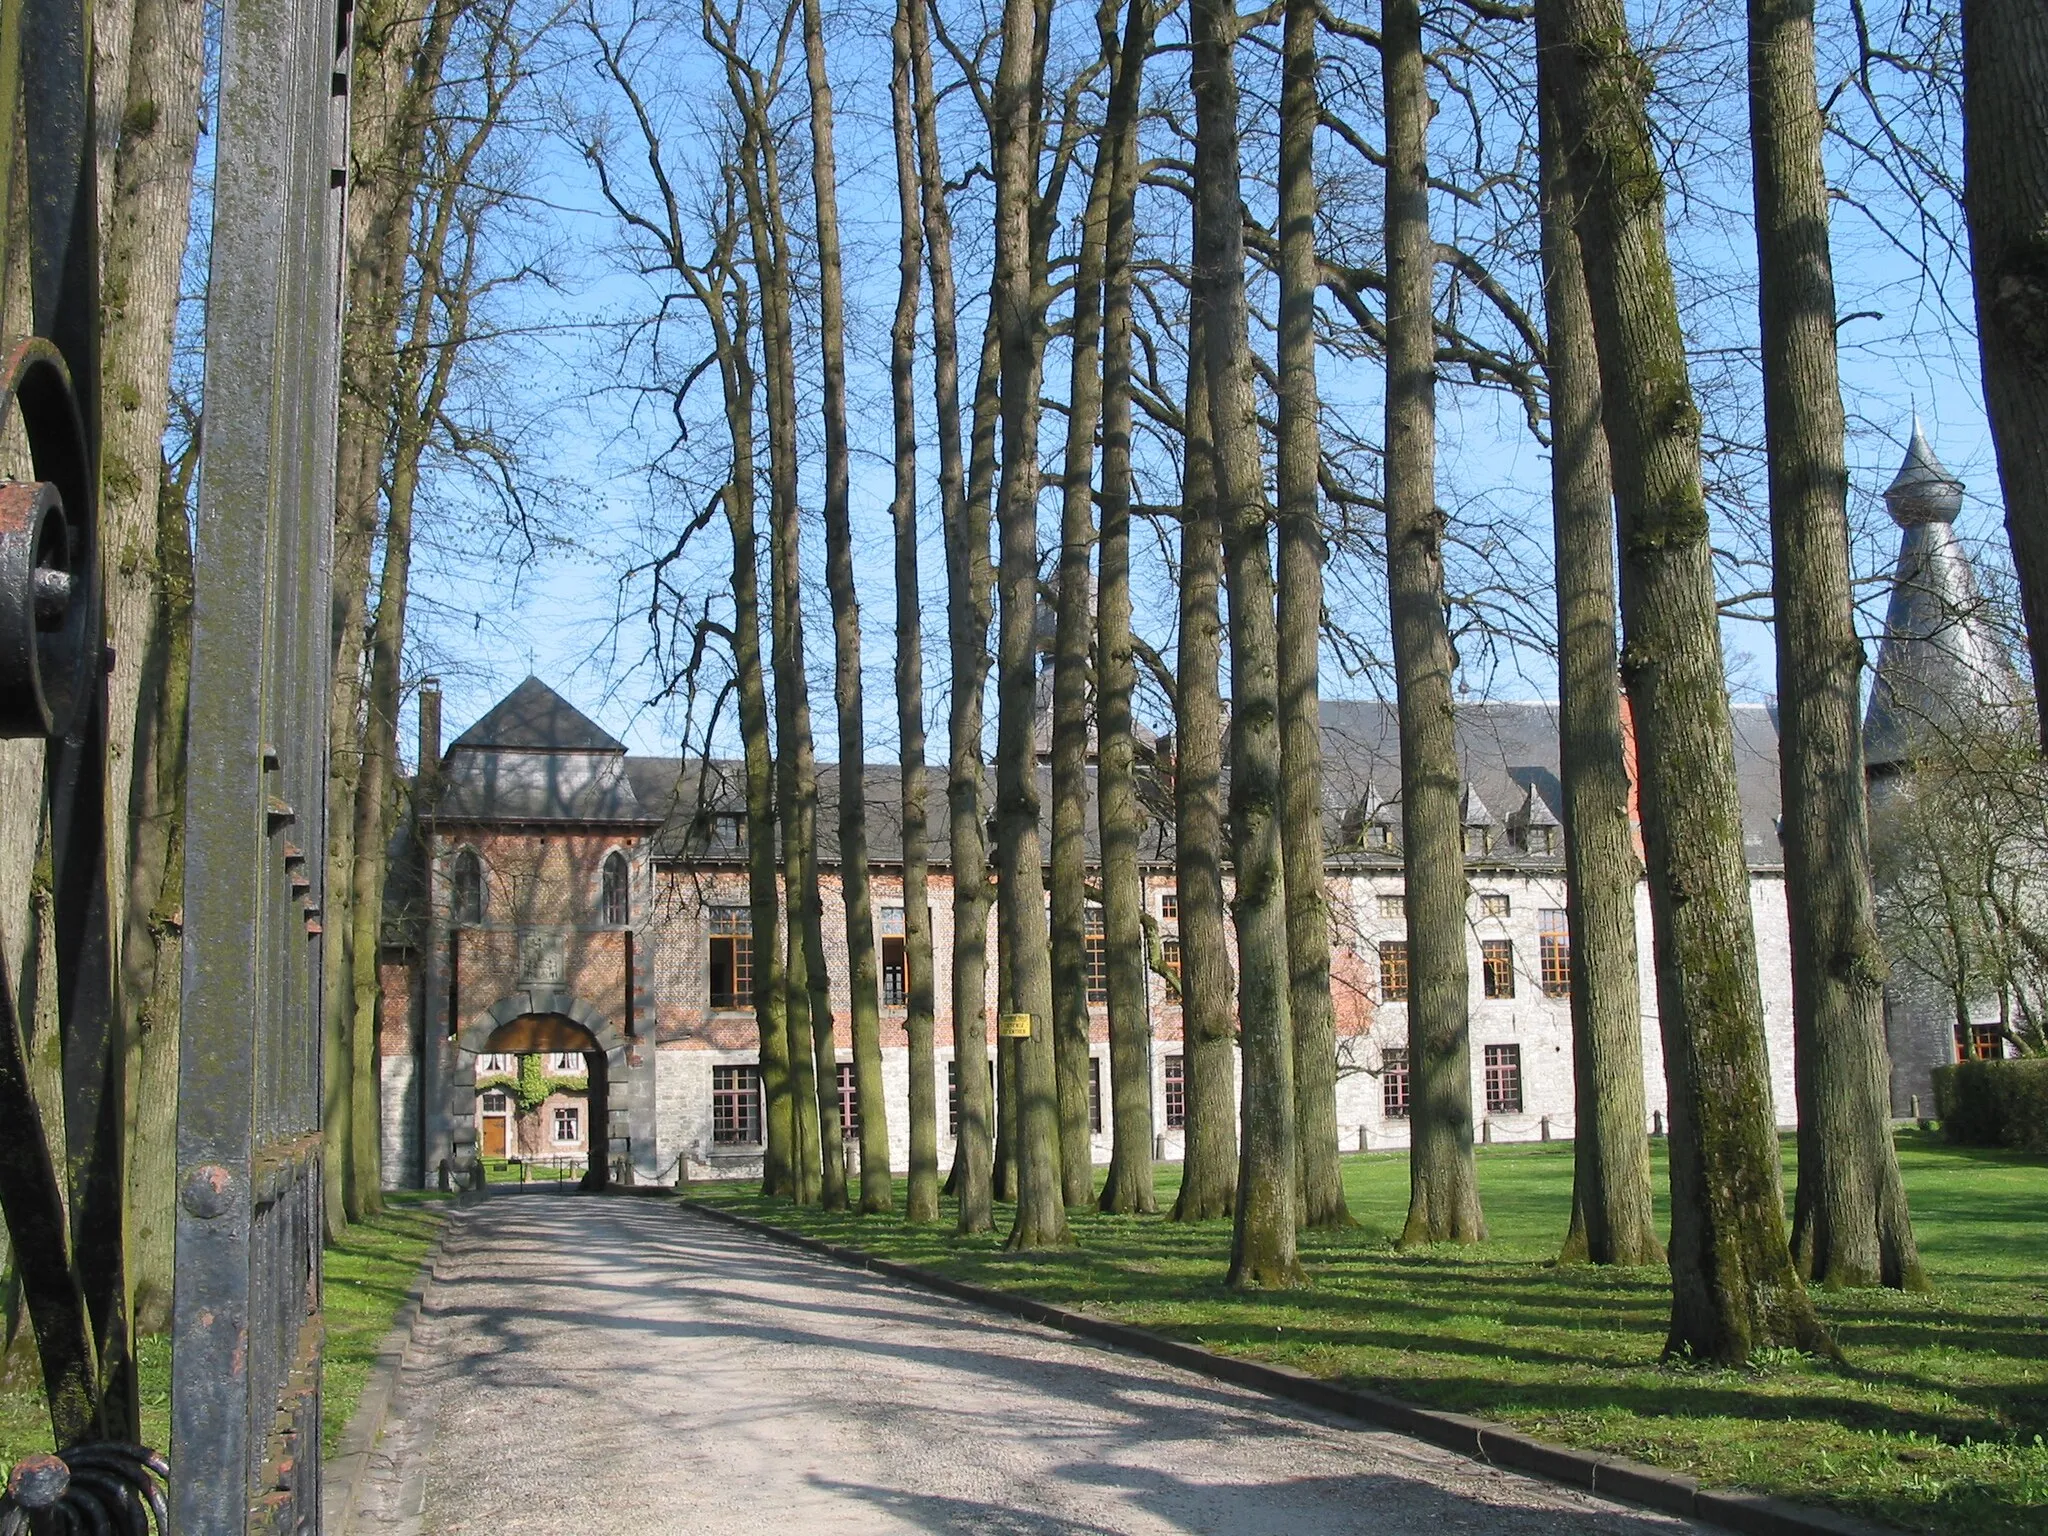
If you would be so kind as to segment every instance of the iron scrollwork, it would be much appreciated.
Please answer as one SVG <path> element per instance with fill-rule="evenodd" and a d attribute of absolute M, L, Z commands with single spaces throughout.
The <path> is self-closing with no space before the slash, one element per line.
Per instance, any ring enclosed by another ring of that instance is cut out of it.
<path fill-rule="evenodd" d="M 25 1457 L 12 1471 L 0 1499 L 0 1536 L 114 1536 L 148 1536 L 152 1522 L 157 1533 L 169 1531 L 164 1486 L 170 1472 L 161 1455 L 138 1444 L 105 1443 L 74 1446 L 60 1454 Z"/>

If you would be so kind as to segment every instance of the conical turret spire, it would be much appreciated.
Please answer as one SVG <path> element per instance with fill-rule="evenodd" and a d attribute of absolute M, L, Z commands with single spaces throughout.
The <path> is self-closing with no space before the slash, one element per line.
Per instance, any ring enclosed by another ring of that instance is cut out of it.
<path fill-rule="evenodd" d="M 1903 768 L 1930 744 L 1953 739 L 1991 708 L 2012 702 L 2017 679 L 1985 619 L 1984 601 L 1968 557 L 1952 525 L 1961 507 L 1964 486 L 1937 459 L 1916 416 L 1906 458 L 1885 496 L 1889 512 L 1904 531 L 1864 731 L 1866 764 L 1874 773 Z"/>
<path fill-rule="evenodd" d="M 1939 461 L 1928 442 L 1916 412 L 1905 460 L 1885 494 L 1888 511 L 1902 528 L 1930 522 L 1952 523 L 1961 508 L 1964 486 Z"/>

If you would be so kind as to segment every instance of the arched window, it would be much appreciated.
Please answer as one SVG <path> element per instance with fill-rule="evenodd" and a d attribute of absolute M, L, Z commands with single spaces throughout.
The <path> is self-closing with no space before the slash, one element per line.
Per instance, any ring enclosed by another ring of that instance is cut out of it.
<path fill-rule="evenodd" d="M 480 860 L 474 850 L 465 848 L 457 856 L 454 864 L 452 884 L 452 921 L 458 925 L 475 925 L 483 922 L 483 892 Z"/>
<path fill-rule="evenodd" d="M 605 859 L 602 874 L 602 920 L 606 925 L 625 926 L 630 920 L 629 875 L 627 861 L 622 853 L 615 851 Z"/>

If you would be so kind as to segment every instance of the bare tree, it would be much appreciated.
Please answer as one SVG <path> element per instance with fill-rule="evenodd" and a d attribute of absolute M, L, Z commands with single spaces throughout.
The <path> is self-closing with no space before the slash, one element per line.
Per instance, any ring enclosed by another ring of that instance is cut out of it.
<path fill-rule="evenodd" d="M 1182 942 L 1182 1020 L 1185 1111 L 1182 1181 L 1173 1214 L 1178 1221 L 1203 1220 L 1233 1214 L 1236 1196 L 1236 1045 L 1232 1009 L 1234 982 L 1227 947 L 1222 869 L 1225 832 L 1222 780 L 1223 720 L 1220 673 L 1223 628 L 1218 598 L 1223 576 L 1222 534 L 1215 491 L 1207 369 L 1203 364 L 1210 305 L 1200 289 L 1191 289 L 1186 383 L 1174 748 L 1176 886 Z M 1199 221 L 1194 232 L 1194 268 L 1208 266 L 1210 231 Z"/>
<path fill-rule="evenodd" d="M 938 478 L 947 560 L 951 690 L 948 781 L 949 847 L 954 893 L 953 986 L 956 1101 L 959 1109 L 955 1179 L 959 1230 L 963 1235 L 988 1230 L 992 1223 L 994 1109 L 989 1084 L 985 1006 L 989 901 L 982 751 L 983 697 L 989 662 L 992 587 L 987 490 L 969 485 L 960 442 L 959 360 L 951 227 L 939 148 L 925 4 L 912 0 L 908 19 L 919 158 L 920 209 L 931 283 Z M 984 366 L 975 401 L 977 460 L 986 422 L 994 425 L 994 370 Z"/>
<path fill-rule="evenodd" d="M 1098 816 L 1111 1065 L 1112 1158 L 1101 1197 L 1101 1209 L 1119 1214 L 1155 1211 L 1150 1022 L 1139 848 L 1143 814 L 1135 783 L 1132 696 L 1136 682 L 1131 630 L 1130 513 L 1132 494 L 1132 295 L 1136 218 L 1140 90 L 1155 23 L 1153 0 L 1129 0 L 1122 43 L 1117 49 L 1100 153 L 1111 161 L 1105 235 L 1100 588 L 1097 609 Z M 1101 22 L 1107 43 L 1115 14 L 1105 8 Z"/>
<path fill-rule="evenodd" d="M 855 1085 L 860 1107 L 861 1213 L 893 1210 L 894 1200 L 880 1042 L 878 981 L 867 847 L 864 761 L 865 743 L 859 608 L 853 570 L 844 344 L 844 306 L 838 221 L 832 97 L 826 69 L 820 0 L 803 0 L 803 40 L 809 89 L 823 384 L 826 568 L 834 625 L 835 695 L 839 745 L 838 786 L 839 867 L 846 928 Z"/>
<path fill-rule="evenodd" d="M 1321 464 L 1314 326 L 1320 270 L 1316 252 L 1315 134 L 1320 117 L 1316 45 L 1318 0 L 1289 0 L 1284 15 L 1278 225 L 1280 295 L 1277 367 L 1278 699 L 1282 762 L 1280 816 L 1285 860 L 1299 1190 L 1303 1222 L 1310 1227 L 1350 1226 L 1338 1157 L 1334 1012 L 1330 992 L 1330 927 L 1323 843 L 1319 653 L 1323 602 L 1319 480 Z"/>
<path fill-rule="evenodd" d="M 927 800 L 922 662 L 922 626 L 917 546 L 916 417 L 914 358 L 923 248 L 911 74 L 912 12 L 923 0 L 899 0 L 892 28 L 891 104 L 899 219 L 899 283 L 890 346 L 895 478 L 891 514 L 895 543 L 896 627 L 896 682 L 900 743 L 905 963 L 908 974 L 906 1030 L 909 1044 L 909 1174 L 905 1220 L 924 1223 L 938 1218 L 934 960 L 928 895 Z"/>
<path fill-rule="evenodd" d="M 1874 912 L 1860 715 L 1863 648 L 1855 626 L 1846 496 L 1845 428 L 1836 357 L 1836 303 L 1829 242 L 1823 117 L 1816 93 L 1813 0 L 1750 0 L 1749 82 L 1771 516 L 1788 914 L 1791 936 L 1800 1162 L 1792 1246 L 1802 1276 L 1829 1284 L 1925 1288 L 1889 1123 L 1889 1071 L 1884 1032 L 1884 965 Z"/>
<path fill-rule="evenodd" d="M 1663 222 L 1663 185 L 1646 104 L 1648 68 L 1634 50 L 1621 0 L 1542 0 L 1539 43 L 1559 62 L 1558 121 L 1576 195 L 1619 518 L 1624 671 L 1639 745 L 1641 813 L 1647 853 L 1671 1122 L 1673 1304 L 1667 1352 L 1705 1360 L 1740 1363 L 1762 1345 L 1835 1352 L 1794 1268 L 1784 1232 L 1777 1149 L 1707 516 L 1700 481 L 1699 414 L 1692 397 Z"/>
<path fill-rule="evenodd" d="M 1577 230 L 1577 210 L 1559 139 L 1553 50 L 1540 49 L 1537 64 L 1547 360 L 1552 433 L 1551 477 L 1558 622 L 1559 724 L 1576 1122 L 1572 1213 L 1561 1256 L 1567 1262 L 1633 1265 L 1661 1262 L 1664 1250 L 1654 1224 L 1646 1120 L 1635 904 L 1640 871 L 1630 818 L 1630 787 L 1618 679 L 1612 490 L 1601 413 L 1600 378 Z"/>
<path fill-rule="evenodd" d="M 1386 396 L 1386 549 L 1399 722 L 1403 853 L 1410 975 L 1408 1034 L 1411 1081 L 1411 1203 L 1402 1236 L 1403 1244 L 1482 1241 L 1486 1234 L 1473 1162 L 1465 876 L 1452 681 L 1456 660 L 1445 616 L 1443 550 L 1446 523 L 1435 496 L 1434 244 L 1429 229 L 1427 131 L 1431 113 L 1418 0 L 1387 0 L 1382 9 L 1382 64 L 1386 122 L 1387 379 Z"/>
<path fill-rule="evenodd" d="M 996 831 L 1000 918 L 1005 928 L 1013 1010 L 1029 1019 L 1030 1035 L 1018 1040 L 1018 1214 L 1006 1244 L 1014 1250 L 1050 1246 L 1070 1241 L 1062 1198 L 1048 938 L 1043 911 L 1044 877 L 1033 747 L 1037 446 L 1043 350 L 1033 334 L 1043 326 L 1034 280 L 1032 217 L 1037 198 L 1037 104 L 1045 67 L 1039 17 L 1033 0 L 1003 0 L 1000 56 L 989 115 L 995 163 L 995 272 L 990 299 L 1001 359 L 1000 393 L 1002 452 L 996 504 L 999 531 L 998 718 Z"/>
<path fill-rule="evenodd" d="M 1206 262 L 1191 274 L 1208 301 L 1201 365 L 1207 370 L 1215 494 L 1223 536 L 1231 647 L 1230 810 L 1235 919 L 1240 967 L 1238 1022 L 1243 1064 L 1240 1165 L 1229 1279 L 1237 1287 L 1289 1287 L 1304 1280 L 1296 1251 L 1296 1143 L 1285 872 L 1281 843 L 1281 767 L 1274 599 L 1250 354 L 1242 230 L 1237 86 L 1234 56 L 1239 22 L 1225 0 L 1195 0 L 1191 14 L 1197 124 L 1196 219 L 1207 228 Z"/>
<path fill-rule="evenodd" d="M 1089 1108 L 1090 1004 L 1086 957 L 1086 837 L 1091 633 L 1094 619 L 1091 559 L 1095 542 L 1093 483 L 1095 441 L 1102 408 L 1101 338 L 1104 249 L 1113 157 L 1106 130 L 1099 139 L 1073 276 L 1074 301 L 1069 324 L 1071 357 L 1063 474 L 1054 643 L 1051 745 L 1050 943 L 1054 1052 L 1059 1110 L 1063 1199 L 1069 1207 L 1086 1206 L 1093 1197 Z"/>

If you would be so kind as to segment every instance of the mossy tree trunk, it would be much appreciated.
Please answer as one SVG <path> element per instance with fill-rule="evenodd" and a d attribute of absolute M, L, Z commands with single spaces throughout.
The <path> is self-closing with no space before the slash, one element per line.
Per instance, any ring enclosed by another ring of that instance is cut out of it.
<path fill-rule="evenodd" d="M 1350 1226 L 1339 1163 L 1335 1089 L 1337 1065 L 1330 977 L 1330 927 L 1324 861 L 1319 680 L 1323 556 L 1318 485 L 1320 453 L 1314 323 L 1319 270 L 1315 241 L 1317 196 L 1313 145 L 1320 114 L 1315 36 L 1320 12 L 1315 0 L 1288 0 L 1283 27 L 1278 229 L 1279 242 L 1278 429 L 1276 476 L 1278 537 L 1278 701 L 1282 764 L 1280 814 L 1285 861 L 1299 1194 L 1303 1222 L 1310 1227 Z"/>
<path fill-rule="evenodd" d="M 1230 838 L 1235 884 L 1233 907 L 1240 965 L 1238 1022 L 1243 1058 L 1240 1159 L 1229 1281 L 1239 1287 L 1288 1287 L 1303 1281 L 1296 1249 L 1296 1141 L 1285 870 L 1281 840 L 1281 768 L 1274 593 L 1252 376 L 1244 269 L 1235 43 L 1237 14 L 1224 0 L 1194 0 L 1191 18 L 1196 115 L 1195 218 L 1207 229 L 1204 263 L 1191 276 L 1208 301 L 1201 361 L 1207 372 L 1215 497 L 1224 543 L 1231 655 Z"/>
<path fill-rule="evenodd" d="M 954 1186 L 961 1234 L 984 1232 L 992 1226 L 994 1106 L 990 1084 L 986 1006 L 989 903 L 982 748 L 983 697 L 989 663 L 992 584 L 986 475 L 970 489 L 961 451 L 956 287 L 953 269 L 951 225 L 939 147 L 926 12 L 922 0 L 910 0 L 908 15 L 922 224 L 931 283 L 936 447 L 947 569 L 950 678 L 948 789 L 949 853 L 953 874 L 954 934 L 951 955 L 955 1088 L 958 1116 Z M 987 349 L 975 401 L 976 444 L 993 434 L 996 372 Z"/>
<path fill-rule="evenodd" d="M 1601 410 L 1599 373 L 1576 227 L 1577 212 L 1557 139 L 1555 63 L 1547 34 L 1539 30 L 1538 71 L 1542 237 L 1552 446 L 1551 481 L 1559 637 L 1559 728 L 1576 1124 L 1572 1213 L 1561 1256 L 1565 1262 L 1636 1265 L 1661 1262 L 1665 1254 L 1653 1220 L 1634 900 L 1641 873 L 1630 822 L 1630 791 L 1618 680 L 1612 494 Z"/>
<path fill-rule="evenodd" d="M 826 572 L 834 625 L 835 689 L 838 747 L 838 853 L 845 921 L 855 1088 L 859 1103 L 860 1212 L 883 1213 L 894 1208 L 886 1098 L 882 1072 L 876 944 L 867 848 L 864 787 L 865 736 L 859 603 L 854 576 L 844 342 L 844 299 L 838 222 L 832 93 L 827 74 L 820 0 L 803 0 L 803 39 L 809 90 L 822 382 Z"/>
<path fill-rule="evenodd" d="M 1749 80 L 1777 652 L 1784 846 L 1790 928 L 1800 1157 L 1792 1245 L 1802 1277 L 1831 1285 L 1925 1288 L 1892 1136 L 1883 1012 L 1884 964 L 1875 921 L 1860 718 L 1863 645 L 1856 631 L 1846 501 L 1845 425 L 1838 374 L 1823 118 L 1816 91 L 1813 0 L 1750 0 Z"/>
<path fill-rule="evenodd" d="M 164 484 L 162 445 L 168 413 L 172 347 L 190 210 L 204 64 L 202 0 L 136 0 L 122 76 L 95 79 L 104 103 L 115 108 L 97 126 L 118 136 L 118 146 L 100 158 L 105 193 L 101 325 L 101 542 L 111 557 L 105 563 L 106 636 L 114 655 L 108 678 L 107 844 L 126 865 L 137 852 L 129 827 L 132 776 L 158 707 L 144 692 L 145 672 L 162 609 L 157 595 L 161 500 Z M 126 868 L 117 868 L 111 892 L 116 931 L 125 923 Z M 95 42 L 105 13 L 95 9 Z M 126 1003 L 132 1014 L 147 992 Z"/>
<path fill-rule="evenodd" d="M 1445 616 L 1444 518 L 1435 501 L 1434 246 L 1429 224 L 1427 130 L 1431 113 L 1418 0 L 1387 0 L 1382 9 L 1382 64 L 1388 148 L 1386 170 L 1387 362 L 1385 456 L 1386 543 L 1401 763 L 1402 827 L 1410 986 L 1407 1009 L 1411 1094 L 1411 1197 L 1402 1244 L 1482 1241 L 1486 1235 L 1473 1154 L 1465 872 L 1460 817 L 1460 768 L 1453 703 L 1455 655 Z"/>
<path fill-rule="evenodd" d="M 195 443 L 175 471 L 160 465 L 157 529 L 152 557 L 156 608 L 137 694 L 148 706 L 139 719 L 130 791 L 128 890 L 121 943 L 123 997 L 132 1012 L 128 1048 L 131 1118 L 128 1177 L 130 1219 L 129 1270 L 136 1330 L 155 1334 L 169 1328 L 174 1272 L 177 1092 L 182 978 L 183 826 L 192 572 L 187 506 L 197 456 Z"/>
<path fill-rule="evenodd" d="M 1670 1116 L 1672 1311 L 1667 1353 L 1719 1363 L 1739 1363 L 1763 1345 L 1834 1353 L 1794 1267 L 1787 1242 L 1731 725 L 1720 647 L 1710 530 L 1700 479 L 1700 417 L 1690 389 L 1674 283 L 1664 241 L 1664 189 L 1647 109 L 1649 69 L 1631 46 L 1623 0 L 1544 0 L 1554 13 L 1560 134 L 1581 208 L 1580 227 L 1618 512 L 1623 632 L 1622 668 L 1636 734 Z"/>
<path fill-rule="evenodd" d="M 1112 1155 L 1100 1203 L 1104 1211 L 1127 1214 L 1156 1211 L 1153 1158 L 1152 1048 L 1139 846 L 1143 817 L 1135 786 L 1132 702 L 1135 680 L 1131 626 L 1130 509 L 1132 494 L 1132 278 L 1138 162 L 1137 123 L 1143 72 L 1155 22 L 1153 0 L 1129 0 L 1099 153 L 1110 159 L 1112 175 L 1106 211 L 1102 429 L 1101 543 L 1097 625 L 1098 824 L 1107 970 Z M 1103 12 L 1104 31 L 1114 25 L 1113 12 Z"/>
<path fill-rule="evenodd" d="M 907 994 L 909 1162 L 905 1217 L 909 1222 L 931 1222 L 939 1216 L 935 1042 L 935 980 L 928 888 L 926 745 L 922 677 L 922 613 L 917 542 L 917 431 L 914 362 L 923 248 L 911 78 L 911 11 L 924 0 L 899 0 L 892 28 L 891 118 L 898 202 L 899 242 L 898 294 L 890 335 L 894 478 L 891 512 L 895 554 L 896 642 L 895 675 L 900 745 L 904 929 Z"/>
<path fill-rule="evenodd" d="M 1076 256 L 1070 330 L 1071 364 L 1063 473 L 1054 642 L 1051 747 L 1050 939 L 1054 1050 L 1059 1110 L 1063 1199 L 1069 1207 L 1086 1206 L 1093 1198 L 1089 1087 L 1091 1018 L 1086 956 L 1088 783 L 1087 778 L 1091 642 L 1094 625 L 1091 561 L 1094 547 L 1093 473 L 1102 399 L 1101 353 L 1103 260 L 1113 156 L 1105 130 L 1096 158 Z"/>
<path fill-rule="evenodd" d="M 354 12 L 354 66 L 351 85 L 350 194 L 333 530 L 328 805 L 338 808 L 329 825 L 323 894 L 326 932 L 333 936 L 324 962 L 323 1106 L 325 1217 L 330 1238 L 345 1227 L 350 1199 L 355 1049 L 353 927 L 348 910 L 354 860 L 352 808 L 360 773 L 369 584 L 397 362 L 397 345 L 413 216 L 432 111 L 452 30 L 466 0 L 437 0 L 427 11 L 375 1 Z"/>
<path fill-rule="evenodd" d="M 1000 349 L 1001 464 L 997 494 L 999 541 L 997 856 L 1014 1010 L 1031 1018 L 1031 1034 L 1016 1043 L 1018 1212 L 1006 1245 L 1014 1251 L 1063 1244 L 1070 1241 L 1062 1198 L 1057 1090 L 1052 1033 L 1051 980 L 1034 752 L 1037 448 L 1043 349 L 1034 334 L 1043 322 L 1032 259 L 1037 147 L 1036 98 L 1041 87 L 1044 56 L 1034 0 L 1004 0 L 991 111 L 995 192 L 995 270 L 990 302 Z"/>
<path fill-rule="evenodd" d="M 1223 707 L 1220 690 L 1222 539 L 1215 494 L 1207 370 L 1203 363 L 1209 306 L 1200 291 L 1190 293 L 1189 356 L 1185 397 L 1180 586 L 1174 744 L 1176 883 L 1182 950 L 1181 996 L 1184 1103 L 1182 1182 L 1172 1214 L 1177 1221 L 1207 1220 L 1233 1214 L 1236 1194 L 1236 1045 L 1232 1006 L 1235 985 L 1228 951 L 1222 872 L 1225 831 L 1222 783 Z M 1195 268 L 1204 266 L 1209 234 L 1199 222 L 1194 233 Z"/>

